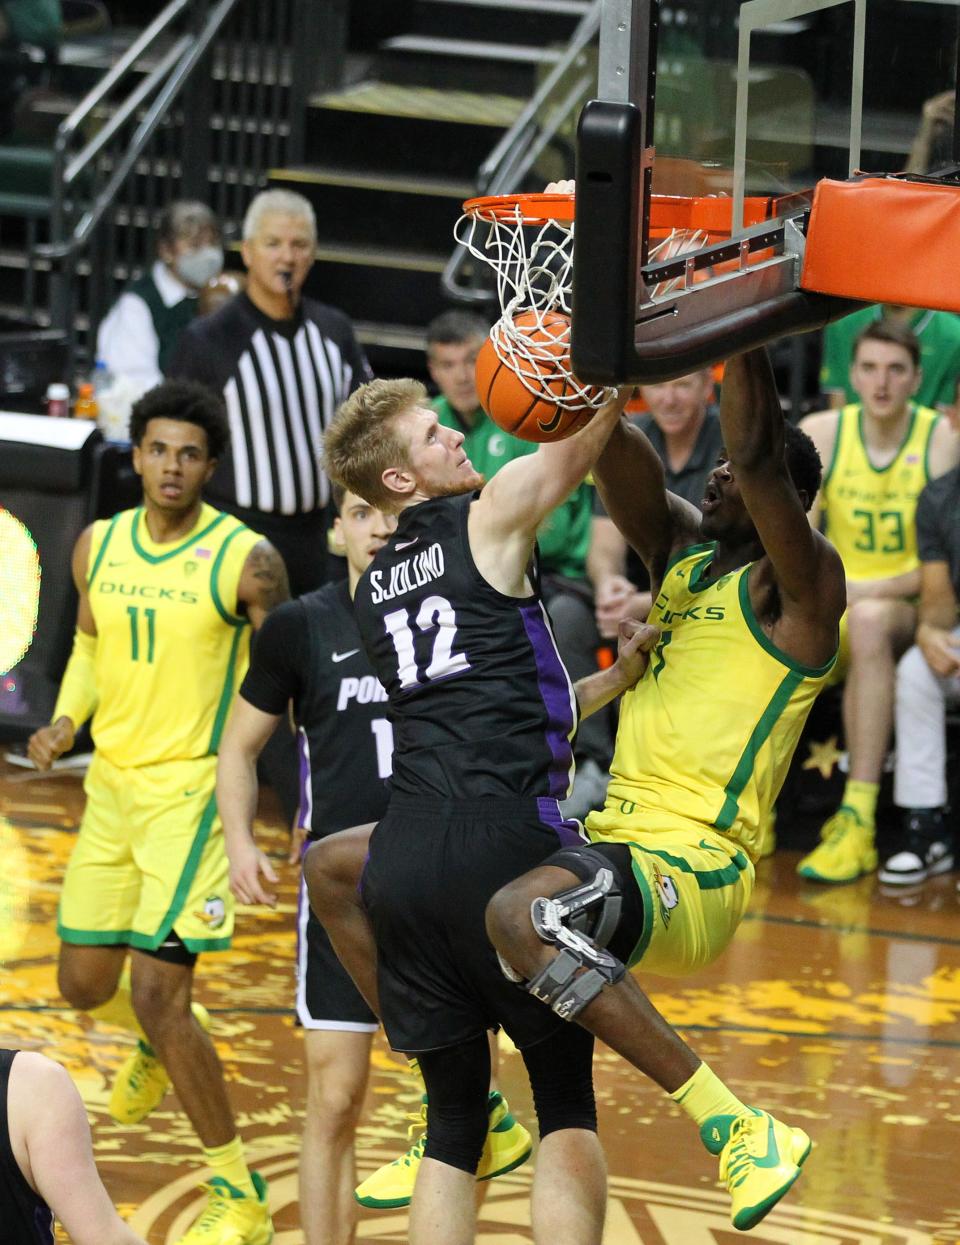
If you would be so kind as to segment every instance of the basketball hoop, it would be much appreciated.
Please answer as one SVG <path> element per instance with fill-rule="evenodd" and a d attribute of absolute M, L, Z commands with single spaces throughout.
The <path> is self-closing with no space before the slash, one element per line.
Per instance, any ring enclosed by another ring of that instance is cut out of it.
<path fill-rule="evenodd" d="M 513 371 L 530 394 L 569 411 L 600 407 L 609 396 L 611 390 L 582 383 L 573 373 L 570 360 L 570 320 L 572 293 L 575 213 L 575 195 L 546 193 L 478 197 L 463 203 L 464 213 L 453 230 L 456 239 L 479 261 L 494 271 L 501 314 L 489 333 L 497 358 Z M 673 227 L 666 217 L 686 217 L 665 207 L 662 213 L 661 238 L 650 257 L 668 259 L 699 249 L 709 239 L 706 231 L 685 226 Z M 666 296 L 678 282 L 669 280 L 654 289 L 653 297 Z"/>

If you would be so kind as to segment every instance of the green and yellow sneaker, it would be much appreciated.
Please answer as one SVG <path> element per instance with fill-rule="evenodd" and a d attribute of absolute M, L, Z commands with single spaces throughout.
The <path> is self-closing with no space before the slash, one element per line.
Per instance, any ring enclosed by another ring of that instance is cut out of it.
<path fill-rule="evenodd" d="M 185 1235 L 178 1240 L 177 1245 L 270 1245 L 274 1232 L 268 1207 L 266 1182 L 257 1172 L 250 1172 L 255 1198 L 220 1177 L 214 1177 L 202 1187 L 209 1195 L 208 1205 Z"/>
<path fill-rule="evenodd" d="M 164 1097 L 170 1085 L 170 1079 L 166 1069 L 150 1046 L 141 1039 L 131 1054 L 123 1063 L 115 1076 L 108 1107 L 111 1116 L 118 1124 L 133 1124 L 139 1122 L 152 1112 Z M 191 1003 L 191 1009 L 195 1018 L 205 1031 L 209 1031 L 211 1023 L 209 1014 L 200 1003 Z"/>
<path fill-rule="evenodd" d="M 797 866 L 798 875 L 809 880 L 835 884 L 852 882 L 862 875 L 875 871 L 879 863 L 874 840 L 874 827 L 862 821 L 854 809 L 842 804 L 824 824 L 821 831 L 821 842 Z"/>
<path fill-rule="evenodd" d="M 477 1173 L 477 1181 L 486 1181 L 505 1174 L 519 1167 L 529 1158 L 532 1151 L 532 1139 L 526 1128 L 513 1117 L 506 1100 L 499 1091 L 491 1091 L 488 1100 L 489 1123 L 487 1136 Z"/>
<path fill-rule="evenodd" d="M 393 1209 L 409 1205 L 426 1141 L 427 1103 L 424 1096 L 420 1111 L 408 1117 L 413 1121 L 408 1131 L 411 1138 L 416 1132 L 420 1134 L 403 1156 L 377 1170 L 355 1189 L 355 1198 L 364 1207 L 379 1209 Z M 490 1180 L 517 1168 L 528 1159 L 532 1151 L 532 1141 L 529 1133 L 513 1116 L 506 1101 L 498 1091 L 491 1091 L 488 1100 L 489 1123 L 487 1136 L 477 1173 L 477 1181 Z"/>
<path fill-rule="evenodd" d="M 709 1153 L 719 1156 L 719 1177 L 726 1185 L 731 1198 L 731 1222 L 736 1229 L 746 1231 L 757 1225 L 789 1190 L 800 1174 L 800 1170 L 811 1149 L 811 1141 L 804 1131 L 781 1123 L 767 1113 L 750 1108 L 750 1114 L 738 1116 L 720 1115 L 711 1117 L 700 1127 L 701 1138 Z"/>

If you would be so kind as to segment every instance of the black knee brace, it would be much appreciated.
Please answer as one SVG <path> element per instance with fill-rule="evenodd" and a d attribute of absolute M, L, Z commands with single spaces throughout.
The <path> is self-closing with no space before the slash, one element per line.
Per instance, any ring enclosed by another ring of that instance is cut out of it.
<path fill-rule="evenodd" d="M 543 863 L 569 869 L 581 877 L 588 869 L 591 876 L 579 886 L 559 892 L 550 898 L 537 898 L 531 906 L 531 921 L 539 939 L 546 944 L 559 946 L 561 952 L 534 978 L 522 983 L 528 992 L 551 1007 L 562 1020 L 574 1020 L 605 987 L 619 982 L 627 972 L 623 963 L 605 949 L 619 922 L 622 896 L 619 874 L 608 859 L 589 847 L 563 849 Z M 518 978 L 500 959 L 505 974 L 513 980 Z"/>

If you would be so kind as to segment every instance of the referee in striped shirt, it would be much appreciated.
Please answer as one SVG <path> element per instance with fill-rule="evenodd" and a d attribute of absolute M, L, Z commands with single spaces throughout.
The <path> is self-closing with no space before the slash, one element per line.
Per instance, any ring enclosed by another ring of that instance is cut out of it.
<path fill-rule="evenodd" d="M 324 582 L 329 485 L 318 459 L 323 431 L 342 402 L 372 375 L 348 317 L 336 309 L 300 295 L 315 256 L 316 224 L 312 205 L 301 195 L 273 189 L 255 196 L 244 219 L 242 255 L 248 271 L 247 288 L 212 314 L 194 321 L 182 335 L 169 375 L 200 381 L 223 394 L 229 416 L 231 444 L 205 491 L 211 503 L 234 514 L 274 544 L 286 561 L 293 595 L 312 590 Z"/>

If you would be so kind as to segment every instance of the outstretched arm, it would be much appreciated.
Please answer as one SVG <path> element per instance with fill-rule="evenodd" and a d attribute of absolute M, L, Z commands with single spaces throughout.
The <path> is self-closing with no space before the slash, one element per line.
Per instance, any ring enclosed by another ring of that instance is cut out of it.
<path fill-rule="evenodd" d="M 76 732 L 94 711 L 97 698 L 94 676 L 94 663 L 96 651 L 96 627 L 89 599 L 87 573 L 93 528 L 88 527 L 77 540 L 72 557 L 71 570 L 78 597 L 77 621 L 73 649 L 63 677 L 51 724 L 35 731 L 28 741 L 28 756 L 38 770 L 48 770 L 53 762 L 73 746 Z"/>
<path fill-rule="evenodd" d="M 494 538 L 521 533 L 532 539 L 542 521 L 561 503 L 586 476 L 593 466 L 620 415 L 632 389 L 621 389 L 594 414 L 586 426 L 575 434 L 560 441 L 541 444 L 536 453 L 515 459 L 505 465 L 485 487 L 475 509 L 478 522 L 487 537 Z"/>
<path fill-rule="evenodd" d="M 735 357 L 727 362 L 722 388 L 720 418 L 728 458 L 748 512 L 771 563 L 784 617 L 804 624 L 814 635 L 802 648 L 823 654 L 819 662 L 805 650 L 809 664 L 823 664 L 835 648 L 836 627 L 845 605 L 845 580 L 840 557 L 826 539 L 811 528 L 802 501 L 788 471 L 785 455 L 785 424 L 767 353 L 761 348 Z"/>
<path fill-rule="evenodd" d="M 595 413 L 584 429 L 562 441 L 541 445 L 536 453 L 508 462 L 483 489 L 478 499 L 470 506 L 469 535 L 471 551 L 480 574 L 499 591 L 511 596 L 524 595 L 529 591 L 527 574 L 537 530 L 540 524 L 584 478 L 592 467 L 621 411 L 630 391 L 622 390 Z"/>
<path fill-rule="evenodd" d="M 673 547 L 696 539 L 700 518 L 697 508 L 666 491 L 664 467 L 644 432 L 622 417 L 608 440 L 594 468 L 594 478 L 608 514 L 622 534 L 643 560 L 654 583 L 658 583 Z"/>

